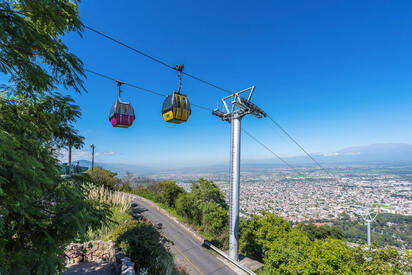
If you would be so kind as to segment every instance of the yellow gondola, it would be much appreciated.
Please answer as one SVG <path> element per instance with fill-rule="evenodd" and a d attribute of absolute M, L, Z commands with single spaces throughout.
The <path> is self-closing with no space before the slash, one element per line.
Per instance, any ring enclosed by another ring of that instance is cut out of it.
<path fill-rule="evenodd" d="M 191 110 L 189 101 L 185 95 L 174 92 L 173 94 L 167 96 L 163 104 L 162 111 L 163 118 L 167 122 L 179 124 L 187 121 L 191 113 Z"/>
<path fill-rule="evenodd" d="M 184 65 L 179 65 L 174 68 L 179 72 L 179 87 L 177 92 L 173 92 L 173 94 L 167 96 L 163 103 L 162 110 L 162 114 L 165 121 L 171 123 L 179 124 L 187 121 L 190 116 L 191 112 L 190 103 L 186 95 L 180 94 L 181 84 L 181 73 L 183 69 Z"/>

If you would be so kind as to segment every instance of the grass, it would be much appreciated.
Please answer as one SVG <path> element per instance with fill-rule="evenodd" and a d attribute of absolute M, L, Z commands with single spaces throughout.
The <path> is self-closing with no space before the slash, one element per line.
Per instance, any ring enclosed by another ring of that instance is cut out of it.
<path fill-rule="evenodd" d="M 89 196 L 90 198 L 107 204 L 111 206 L 116 206 L 120 207 L 123 212 L 125 212 L 129 210 L 131 206 L 131 203 L 127 198 L 122 192 L 115 192 L 111 191 L 108 189 L 102 186 L 97 188 L 96 188 L 91 191 Z"/>
<path fill-rule="evenodd" d="M 119 226 L 131 220 L 131 214 L 130 212 L 131 204 L 122 193 L 118 192 L 113 192 L 109 190 L 102 187 L 100 187 L 93 190 L 90 194 L 90 198 L 104 203 L 109 205 L 112 213 L 111 220 L 109 224 L 101 226 L 98 230 L 88 230 L 85 236 L 86 240 L 103 240 L 108 241 L 112 231 L 116 229 Z"/>
<path fill-rule="evenodd" d="M 108 225 L 103 226 L 96 230 L 88 230 L 86 234 L 86 239 L 89 240 L 101 240 L 108 241 L 112 231 L 116 229 L 119 225 L 123 224 L 131 220 L 130 214 L 129 211 L 123 211 L 122 207 L 116 206 L 111 206 L 110 209 L 112 212 L 111 220 L 113 221 L 108 224 Z"/>

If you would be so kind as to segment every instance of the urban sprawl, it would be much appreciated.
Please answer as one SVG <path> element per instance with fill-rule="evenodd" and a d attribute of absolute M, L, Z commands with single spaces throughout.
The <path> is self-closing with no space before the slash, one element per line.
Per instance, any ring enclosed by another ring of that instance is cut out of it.
<path fill-rule="evenodd" d="M 346 168 L 339 172 L 340 177 L 332 178 L 330 174 L 320 170 L 301 169 L 302 175 L 297 176 L 288 170 L 272 168 L 274 169 L 251 169 L 241 173 L 241 187 L 240 204 L 242 217 L 258 213 L 263 210 L 272 212 L 281 216 L 290 221 L 329 220 L 335 219 L 342 213 L 346 213 L 353 219 L 357 216 L 371 211 L 383 213 L 392 213 L 406 215 L 412 215 L 412 180 L 390 172 L 370 172 L 366 169 L 354 172 Z M 190 182 L 202 177 L 214 181 L 226 195 L 227 201 L 229 197 L 229 182 L 228 173 L 223 171 L 212 173 L 195 173 L 157 174 L 152 176 L 158 179 L 174 179 L 186 189 L 190 189 Z"/>

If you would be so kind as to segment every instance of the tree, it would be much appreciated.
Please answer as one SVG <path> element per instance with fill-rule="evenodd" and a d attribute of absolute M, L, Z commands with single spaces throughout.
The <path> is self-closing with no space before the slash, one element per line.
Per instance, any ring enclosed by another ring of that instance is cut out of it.
<path fill-rule="evenodd" d="M 134 176 L 130 171 L 126 171 L 126 174 L 121 180 L 122 185 L 120 189 L 122 190 L 120 191 L 128 192 L 132 191 L 132 187 L 135 183 L 136 180 Z"/>
<path fill-rule="evenodd" d="M 58 151 L 69 143 L 80 148 L 83 139 L 72 125 L 80 116 L 79 107 L 74 105 L 71 97 L 62 95 L 54 91 L 59 86 L 73 89 L 79 92 L 83 86 L 81 78 L 83 74 L 82 63 L 77 57 L 70 53 L 59 37 L 69 31 L 82 32 L 82 26 L 77 11 L 77 1 L 60 0 L 18 1 L 0 1 L 0 71 L 9 80 L 7 85 L 2 86 L 3 90 L 0 94 L 0 274 L 55 274 L 63 269 L 63 246 L 86 232 L 87 228 L 97 228 L 106 223 L 110 214 L 108 207 L 88 198 L 90 190 L 82 175 L 66 179 L 61 178 L 57 157 Z"/>
<path fill-rule="evenodd" d="M 333 226 L 316 226 L 313 224 L 309 224 L 307 225 L 303 223 L 302 223 L 298 225 L 298 228 L 305 232 L 312 241 L 316 240 L 317 239 L 324 239 L 328 237 L 330 237 L 336 239 L 343 239 L 343 232 L 340 228 Z"/>
<path fill-rule="evenodd" d="M 166 204 L 169 208 L 174 208 L 176 200 L 179 195 L 179 194 L 184 193 L 184 189 L 183 188 L 178 186 L 174 181 L 164 181 L 157 184 L 157 190 L 158 188 L 157 195 L 157 200 L 162 203 Z"/>
<path fill-rule="evenodd" d="M 186 218 L 187 222 L 190 224 L 201 225 L 202 219 L 202 211 L 199 206 L 197 201 L 196 198 L 193 193 L 189 192 L 191 193 L 183 193 L 179 195 L 176 201 L 176 207 L 175 207 L 178 214 Z"/>
<path fill-rule="evenodd" d="M 412 274 L 412 252 L 410 250 L 403 255 L 396 250 L 390 247 L 382 248 L 374 247 L 370 250 L 366 250 L 366 253 L 360 249 L 358 249 L 358 253 L 363 255 L 362 267 L 366 275 L 367 274 Z"/>
<path fill-rule="evenodd" d="M 110 213 L 107 207 L 88 198 L 89 191 L 88 187 L 80 177 L 65 179 L 61 177 L 58 162 L 53 153 L 56 147 L 60 145 L 55 133 L 59 131 L 61 114 L 57 115 L 53 112 L 45 111 L 51 109 L 51 105 L 56 105 L 60 108 L 71 108 L 71 106 L 61 102 L 60 97 L 48 97 L 36 103 L 30 102 L 25 99 L 9 99 L 1 98 L 0 111 L 0 174 L 0 204 L 3 214 L 4 226 L 0 243 L 7 256 L 4 269 L 13 274 L 53 274 L 63 267 L 62 246 L 86 231 L 88 227 L 95 228 L 107 222 L 107 218 Z M 72 120 L 74 117 L 68 116 L 63 120 Z"/>
<path fill-rule="evenodd" d="M 228 220 L 228 214 L 227 210 L 220 206 L 214 201 L 206 202 L 201 204 L 202 210 L 202 214 L 203 218 L 202 222 L 204 229 L 216 236 L 227 232 Z"/>
<path fill-rule="evenodd" d="M 171 254 L 164 244 L 166 241 L 160 234 L 151 224 L 131 220 L 126 223 L 122 224 L 111 233 L 109 239 L 114 240 L 118 246 L 135 264 L 135 269 L 138 274 L 153 274 L 157 275 L 170 274 L 178 274 L 173 263 L 173 258 Z"/>
<path fill-rule="evenodd" d="M 101 186 L 110 190 L 116 190 L 120 187 L 121 183 L 120 179 L 116 178 L 117 174 L 117 173 L 111 171 L 103 168 L 101 167 L 96 167 L 92 170 L 89 170 L 86 172 L 90 177 L 91 182 L 97 186 Z"/>
<path fill-rule="evenodd" d="M 9 76 L 13 91 L 18 94 L 27 96 L 32 98 L 52 92 L 58 85 L 62 85 L 66 88 L 72 88 L 79 93 L 84 87 L 81 79 L 84 75 L 81 60 L 68 51 L 67 45 L 62 43 L 60 37 L 70 31 L 75 31 L 80 34 L 83 29 L 78 13 L 77 1 L 63 0 L 45 1 L 47 0 L 27 1 L 0 1 L 0 8 L 0 56 L 0 71 Z"/>
<path fill-rule="evenodd" d="M 220 206 L 227 209 L 228 207 L 225 201 L 225 199 L 224 195 L 220 190 L 218 186 L 211 181 L 205 180 L 207 179 L 200 178 L 196 183 L 192 183 L 191 191 L 198 202 L 205 202 L 214 201 Z"/>
<path fill-rule="evenodd" d="M 299 230 L 293 230 L 293 234 L 289 235 L 292 229 L 287 221 L 280 217 L 268 212 L 262 211 L 260 215 L 254 215 L 247 221 L 242 221 L 240 224 L 240 247 L 242 252 L 247 256 L 260 261 L 269 256 L 273 253 L 280 257 L 280 259 L 273 257 L 271 259 L 271 264 L 276 267 L 278 267 L 283 263 L 282 259 L 286 257 L 281 253 L 288 253 L 286 250 L 289 240 L 293 240 L 293 245 L 297 247 L 299 242 L 296 240 L 297 236 L 302 238 L 302 243 L 305 245 L 308 239 L 304 233 Z"/>
<path fill-rule="evenodd" d="M 316 240 L 310 248 L 304 262 L 302 262 L 302 269 L 308 274 L 363 274 L 360 262 L 364 261 L 362 254 L 357 254 L 354 250 L 347 247 L 342 241 L 330 238 Z"/>
<path fill-rule="evenodd" d="M 210 215 L 216 215 L 222 217 L 224 210 L 227 214 L 227 205 L 225 201 L 223 193 L 220 190 L 217 185 L 212 182 L 205 179 L 200 179 L 196 182 L 192 183 L 191 192 L 181 195 L 180 195 L 176 201 L 176 211 L 181 215 L 185 217 L 189 223 L 197 225 L 202 225 L 204 220 L 204 215 L 209 215 L 208 220 L 210 217 Z M 208 205 L 212 207 L 219 213 L 213 213 L 208 209 Z M 219 224 L 223 221 L 218 221 Z"/>

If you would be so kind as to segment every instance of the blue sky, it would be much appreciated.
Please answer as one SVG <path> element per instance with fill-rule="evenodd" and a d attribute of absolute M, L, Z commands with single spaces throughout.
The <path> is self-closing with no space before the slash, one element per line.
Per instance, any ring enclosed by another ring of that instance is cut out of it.
<path fill-rule="evenodd" d="M 239 90 L 256 84 L 253 100 L 284 127 L 310 152 L 332 152 L 346 147 L 376 143 L 412 143 L 412 16 L 412 2 L 408 1 L 105 1 L 81 1 L 80 14 L 84 23 L 158 58 L 172 65 L 184 64 L 187 72 L 231 90 Z M 193 108 L 191 118 L 186 124 L 176 125 L 165 123 L 160 113 L 162 98 L 124 86 L 123 99 L 132 101 L 136 114 L 134 125 L 128 129 L 113 128 L 108 121 L 108 112 L 116 97 L 116 85 L 111 81 L 89 74 L 84 84 L 89 92 L 73 96 L 84 114 L 76 125 L 86 140 L 86 147 L 75 156 L 86 160 L 89 155 L 89 144 L 94 143 L 98 152 L 97 161 L 169 166 L 198 165 L 227 161 L 229 157 L 230 126 L 205 111 Z M 171 93 L 177 86 L 177 76 L 175 72 L 85 29 L 83 39 L 72 33 L 63 38 L 72 51 L 83 60 L 85 67 L 137 85 L 164 93 Z M 241 125 L 282 156 L 302 155 L 299 149 L 284 136 L 269 120 L 246 117 Z M 213 108 L 225 93 L 184 76 L 182 92 L 187 94 L 192 102 Z M 245 135 L 242 138 L 242 159 L 265 159 L 273 156 Z"/>

